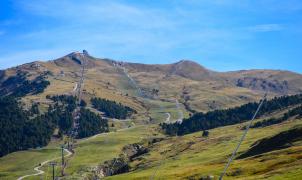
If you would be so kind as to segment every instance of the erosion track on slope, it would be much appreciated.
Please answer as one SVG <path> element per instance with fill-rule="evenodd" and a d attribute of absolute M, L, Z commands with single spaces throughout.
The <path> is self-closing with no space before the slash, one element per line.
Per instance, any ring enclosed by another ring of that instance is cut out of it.
<path fill-rule="evenodd" d="M 138 92 L 138 95 L 143 98 L 147 98 L 146 97 L 142 90 L 138 85 L 136 81 L 130 76 L 126 68 L 121 64 L 114 64 L 114 67 L 115 65 L 118 69 L 122 69 L 122 70 L 124 74 L 132 85 Z"/>

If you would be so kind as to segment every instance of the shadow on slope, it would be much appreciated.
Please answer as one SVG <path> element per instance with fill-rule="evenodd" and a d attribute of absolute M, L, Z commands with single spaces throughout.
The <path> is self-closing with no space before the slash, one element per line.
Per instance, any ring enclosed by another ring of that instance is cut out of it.
<path fill-rule="evenodd" d="M 245 152 L 239 156 L 238 157 L 237 159 L 240 159 L 248 157 L 257 155 L 275 150 L 277 150 L 285 148 L 292 146 L 292 143 L 302 140 L 302 126 L 298 126 L 286 131 L 281 132 L 278 134 L 268 138 L 265 138 L 255 142 L 250 149 Z"/>

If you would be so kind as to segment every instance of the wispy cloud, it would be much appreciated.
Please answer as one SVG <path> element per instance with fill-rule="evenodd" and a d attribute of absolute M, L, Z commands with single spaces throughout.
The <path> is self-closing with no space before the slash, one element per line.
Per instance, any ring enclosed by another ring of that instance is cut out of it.
<path fill-rule="evenodd" d="M 284 29 L 284 26 L 280 24 L 261 24 L 253 26 L 252 26 L 248 28 L 250 31 L 257 32 L 265 32 L 280 31 Z"/>
<path fill-rule="evenodd" d="M 0 64 L 4 64 L 5 62 L 5 67 L 1 66 L 0 65 L 0 69 L 4 68 L 11 67 L 25 63 L 38 60 L 40 61 L 51 60 L 55 59 L 60 56 L 62 56 L 70 52 L 72 52 L 71 51 L 59 49 L 53 49 L 47 48 L 49 49 L 35 49 L 26 51 L 22 51 L 14 53 L 15 54 L 1 55 L 0 58 Z"/>
<path fill-rule="evenodd" d="M 189 58 L 189 52 L 208 54 L 220 52 L 230 52 L 238 47 L 234 46 L 237 42 L 247 38 L 249 35 L 240 30 L 240 27 L 225 28 L 216 26 L 224 21 L 216 18 L 212 11 L 206 10 L 202 11 L 195 5 L 186 7 L 181 3 L 174 4 L 167 9 L 162 7 L 127 3 L 124 1 L 99 1 L 93 0 L 88 3 L 81 1 L 63 1 L 55 0 L 43 2 L 34 0 L 30 2 L 26 0 L 15 3 L 19 9 L 27 14 L 31 14 L 35 16 L 45 18 L 50 21 L 54 21 L 59 25 L 45 28 L 36 28 L 28 32 L 19 35 L 19 40 L 26 42 L 30 42 L 34 51 L 26 50 L 32 53 L 37 53 L 41 55 L 45 51 L 44 59 L 50 54 L 44 49 L 87 49 L 93 52 L 98 56 L 114 58 L 120 59 L 124 58 L 141 57 L 143 56 L 156 61 L 166 60 L 172 58 Z M 32 58 L 37 57 L 28 53 L 17 53 L 20 58 L 21 55 Z M 173 52 L 178 49 L 182 49 L 183 52 Z M 217 1 L 219 6 L 224 4 Z"/>
<path fill-rule="evenodd" d="M 36 1 L 30 3 L 27 1 L 23 1 L 19 4 L 16 4 L 24 11 L 35 15 L 54 18 L 68 24 L 72 23 L 76 24 L 77 23 L 84 25 L 94 23 L 98 23 L 113 24 L 117 26 L 125 25 L 129 26 L 133 26 L 141 28 L 159 28 L 171 26 L 175 22 L 170 20 L 166 17 L 167 13 L 155 8 L 149 8 L 139 7 L 125 3 L 121 3 L 117 1 L 90 1 L 88 4 L 84 1 L 63 1 L 53 0 L 44 2 L 40 1 Z"/>
<path fill-rule="evenodd" d="M 12 62 L 21 62 L 34 60 L 55 58 L 75 50 L 87 49 L 92 54 L 98 57 L 107 57 L 115 59 L 127 59 L 132 61 L 152 63 L 160 63 L 184 58 L 189 59 L 199 59 L 208 60 L 209 64 L 213 60 L 219 61 L 223 64 L 228 61 L 242 60 L 246 58 L 255 59 L 259 56 L 268 54 L 268 50 L 263 54 L 260 50 L 271 47 L 269 43 L 278 43 L 278 37 L 273 32 L 268 42 L 266 32 L 280 31 L 285 32 L 301 27 L 301 14 L 296 13 L 300 8 L 302 3 L 297 0 L 280 1 L 276 0 L 265 0 L 261 1 L 245 0 L 239 3 L 232 0 L 188 0 L 162 1 L 158 2 L 152 1 L 108 0 L 53 0 L 49 1 L 31 0 L 14 1 L 14 15 L 0 23 L 0 32 L 2 28 L 7 33 L 1 35 L 0 50 L 0 68 L 7 67 Z M 293 40 L 290 36 L 287 41 L 299 41 L 298 37 Z M 263 48 L 259 48 L 259 44 L 263 45 Z M 301 44 L 297 42 L 289 44 Z"/>

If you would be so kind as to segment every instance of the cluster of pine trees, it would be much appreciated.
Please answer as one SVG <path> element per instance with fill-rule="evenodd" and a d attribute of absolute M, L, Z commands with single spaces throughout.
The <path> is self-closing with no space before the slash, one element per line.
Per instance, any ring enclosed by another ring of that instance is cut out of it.
<path fill-rule="evenodd" d="M 78 138 L 83 138 L 87 137 L 92 136 L 99 133 L 107 132 L 109 131 L 108 122 L 107 120 L 100 117 L 100 115 L 98 115 L 90 111 L 89 109 L 81 108 L 80 112 L 79 127 L 78 134 Z"/>
<path fill-rule="evenodd" d="M 54 120 L 51 116 L 49 112 L 43 115 L 39 115 L 34 118 L 30 118 L 32 114 L 36 113 L 23 110 L 18 102 L 15 98 L 7 96 L 9 97 L 1 97 L 0 100 L 0 136 L 0 156 L 6 155 L 11 152 L 44 146 L 48 144 L 53 133 L 55 126 Z M 30 109 L 35 110 L 35 107 Z"/>
<path fill-rule="evenodd" d="M 253 102 L 255 103 L 249 103 L 238 107 L 222 110 L 216 110 L 205 113 L 200 112 L 195 114 L 191 117 L 182 121 L 182 123 L 177 123 L 168 124 L 166 123 L 160 124 L 161 128 L 169 135 L 182 135 L 203 130 L 206 130 L 222 126 L 230 125 L 244 122 L 250 119 L 253 115 L 258 107 L 259 103 Z M 277 97 L 270 100 L 265 100 L 262 107 L 258 113 L 258 117 L 267 113 L 286 108 L 290 106 L 302 103 L 302 94 L 297 95 Z"/>
<path fill-rule="evenodd" d="M 59 129 L 59 135 L 61 136 L 64 134 L 68 134 L 71 130 L 73 125 L 73 121 L 72 112 L 75 110 L 76 106 L 76 97 L 72 96 L 64 95 L 58 95 L 56 96 L 47 96 L 47 98 L 52 100 L 55 102 L 54 106 L 50 106 L 49 109 L 49 110 L 53 116 L 52 116 L 55 120 L 56 124 Z"/>
<path fill-rule="evenodd" d="M 57 103 L 55 103 L 54 111 L 60 117 L 58 120 L 58 128 L 59 126 L 60 135 L 64 134 L 68 134 L 72 130 L 73 122 L 72 112 L 75 110 L 76 106 L 77 99 L 73 96 L 63 95 L 58 95 L 56 96 L 47 96 L 47 98 L 52 100 Z M 82 107 L 80 111 L 79 128 L 78 133 L 78 137 L 76 138 L 82 138 L 91 136 L 100 133 L 104 132 L 108 132 L 109 129 L 107 120 L 103 119 L 98 115 L 91 111 Z M 81 104 L 85 104 L 83 100 Z"/>
<path fill-rule="evenodd" d="M 16 76 L 12 76 L 7 79 L 1 83 L 0 88 L 0 94 L 1 96 L 8 95 L 8 94 L 12 96 L 19 97 L 21 97 L 26 95 L 30 93 L 33 94 L 38 94 L 44 92 L 45 87 L 46 89 L 50 84 L 50 82 L 46 80 L 45 76 L 49 73 L 42 74 L 38 76 L 33 80 L 28 80 L 26 77 L 28 73 L 20 71 L 21 72 L 18 72 Z"/>
<path fill-rule="evenodd" d="M 92 97 L 91 102 L 94 108 L 102 112 L 104 112 L 107 117 L 119 119 L 125 119 L 131 115 L 131 114 L 136 112 L 131 108 L 123 105 L 114 101 L 106 100 L 108 99 L 97 98 L 93 98 Z"/>
<path fill-rule="evenodd" d="M 23 109 L 20 104 L 15 97 L 11 96 L 8 96 L 0 98 L 0 129 L 1 127 L 0 136 L 0 156 L 16 151 L 29 149 L 30 148 L 35 148 L 44 146 L 48 144 L 53 134 L 55 128 L 59 128 L 59 135 L 66 134 L 71 130 L 72 124 L 72 112 L 76 106 L 75 105 L 76 100 L 69 97 L 64 97 L 65 102 L 63 103 L 56 102 L 54 105 L 50 105 L 47 112 L 43 114 L 40 113 L 39 108 L 37 104 L 33 104 L 31 108 L 27 111 Z"/>
<path fill-rule="evenodd" d="M 47 95 L 46 98 L 49 99 L 53 100 L 57 105 L 57 106 L 61 105 L 65 110 L 65 107 L 67 111 L 70 112 L 74 111 L 74 109 L 75 109 L 77 105 L 76 106 L 77 98 L 74 96 L 65 95 L 61 95 L 51 96 Z"/>
<path fill-rule="evenodd" d="M 33 104 L 29 111 L 22 109 L 21 104 L 17 101 L 16 97 L 10 96 L 0 97 L 0 149 L 0 157 L 12 152 L 45 146 L 48 144 L 53 134 L 55 128 L 59 128 L 59 135 L 69 134 L 73 125 L 73 120 L 72 113 L 76 107 L 76 98 L 72 96 L 62 95 L 58 96 L 48 96 L 48 98 L 53 100 L 54 104 L 49 106 L 48 110 L 43 114 L 40 113 L 39 108 L 37 104 Z M 81 107 L 79 123 L 80 124 L 78 138 L 82 138 L 94 135 L 95 134 L 109 131 L 107 120 L 102 119 L 100 116 L 84 108 Z"/>
<path fill-rule="evenodd" d="M 264 127 L 272 125 L 281 123 L 282 122 L 286 121 L 291 117 L 295 116 L 302 117 L 302 105 L 301 105 L 297 107 L 287 111 L 288 112 L 284 113 L 282 117 L 278 118 L 271 118 L 261 121 L 259 121 L 255 123 L 250 127 L 252 128 L 257 128 Z"/>

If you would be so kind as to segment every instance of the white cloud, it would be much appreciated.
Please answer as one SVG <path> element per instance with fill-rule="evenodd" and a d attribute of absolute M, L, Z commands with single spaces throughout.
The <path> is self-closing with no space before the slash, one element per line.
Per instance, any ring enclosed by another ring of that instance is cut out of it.
<path fill-rule="evenodd" d="M 284 29 L 284 27 L 280 24 L 260 24 L 258 25 L 252 26 L 248 28 L 250 31 L 257 32 L 265 32 L 280 31 Z"/>

